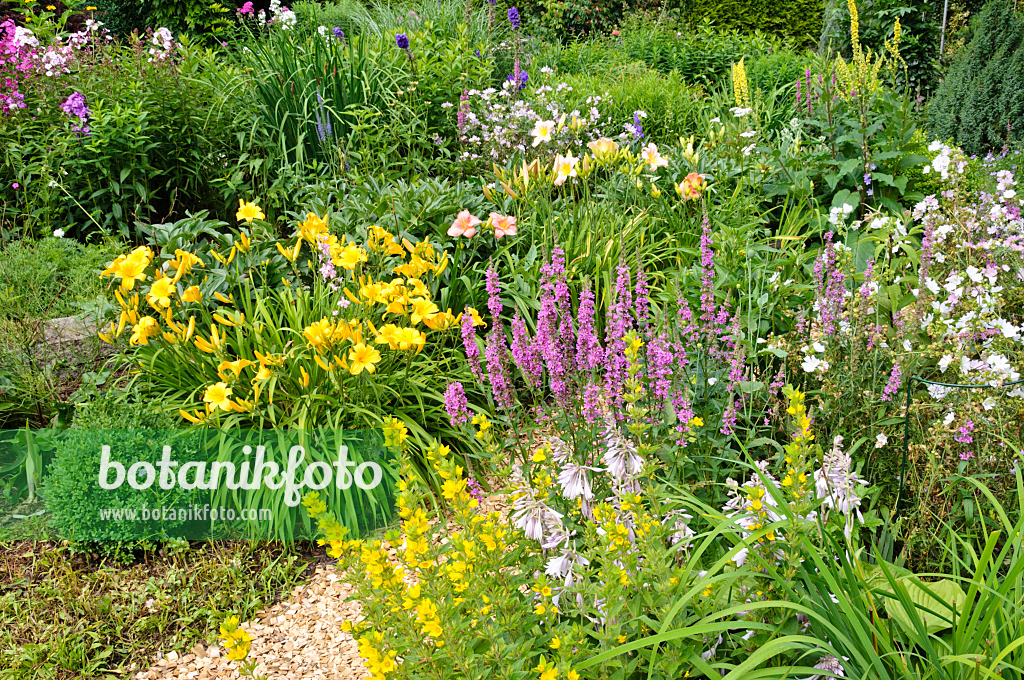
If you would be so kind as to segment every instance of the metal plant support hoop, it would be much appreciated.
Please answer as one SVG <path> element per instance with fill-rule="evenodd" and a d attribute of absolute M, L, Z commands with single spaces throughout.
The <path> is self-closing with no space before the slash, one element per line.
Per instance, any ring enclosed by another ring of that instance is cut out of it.
<path fill-rule="evenodd" d="M 904 432 L 903 451 L 899 481 L 899 488 L 894 509 L 894 517 L 898 517 L 900 512 L 900 504 L 904 488 L 909 446 L 909 408 L 911 396 L 911 386 L 916 381 L 923 384 L 954 388 L 975 389 L 993 389 L 991 384 L 956 384 L 932 381 L 916 376 L 912 376 L 907 381 L 904 414 Z M 1001 386 L 1003 388 L 1008 388 L 1018 385 L 1024 384 L 1024 378 Z"/>

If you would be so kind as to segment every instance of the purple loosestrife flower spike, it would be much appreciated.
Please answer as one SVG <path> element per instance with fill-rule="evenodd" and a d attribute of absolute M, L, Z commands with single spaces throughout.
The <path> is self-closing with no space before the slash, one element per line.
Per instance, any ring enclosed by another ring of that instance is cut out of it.
<path fill-rule="evenodd" d="M 500 317 L 503 310 L 503 306 L 500 297 L 500 287 L 499 278 L 497 273 L 490 263 L 485 274 L 485 289 L 489 296 L 487 301 L 488 309 L 492 317 L 493 326 L 500 329 L 501 323 Z"/>
<path fill-rule="evenodd" d="M 483 381 L 483 377 L 480 365 L 480 353 L 479 348 L 476 343 L 476 332 L 473 319 L 467 308 L 463 315 L 462 322 L 462 336 L 464 349 L 472 371 L 474 375 L 479 381 Z"/>
<path fill-rule="evenodd" d="M 650 316 L 649 290 L 646 277 L 641 260 L 640 256 L 638 251 L 637 258 L 637 277 L 635 287 L 635 306 L 636 318 L 642 331 L 647 327 Z"/>
<path fill-rule="evenodd" d="M 592 371 L 600 367 L 603 362 L 604 354 L 594 328 L 595 302 L 595 297 L 589 285 L 586 285 L 580 295 L 577 316 L 576 365 L 579 371 Z"/>
<path fill-rule="evenodd" d="M 488 334 L 485 344 L 485 355 L 489 380 L 495 402 L 507 412 L 511 410 L 515 400 L 508 369 L 508 351 L 504 334 L 497 324 Z"/>
<path fill-rule="evenodd" d="M 616 405 L 621 404 L 628 363 L 624 353 L 625 347 L 624 337 L 633 326 L 630 310 L 632 309 L 630 268 L 620 261 L 617 270 L 615 297 L 606 333 L 606 342 L 605 381 L 609 399 Z"/>
<path fill-rule="evenodd" d="M 466 397 L 463 385 L 459 382 L 452 382 L 445 391 L 445 407 L 450 419 L 451 424 L 455 426 L 466 423 L 471 419 L 472 415 L 468 407 L 468 401 Z"/>
<path fill-rule="evenodd" d="M 547 369 L 552 392 L 561 404 L 566 404 L 569 394 L 569 386 L 566 380 L 569 367 L 565 362 L 567 355 L 562 345 L 561 335 L 564 329 L 559 323 L 559 307 L 565 308 L 563 296 L 568 295 L 567 287 L 563 290 L 565 275 L 564 252 L 556 247 L 551 256 L 550 262 L 541 268 L 541 308 L 538 316 L 537 333 L 533 346 L 536 353 L 542 358 Z"/>
<path fill-rule="evenodd" d="M 526 381 L 531 387 L 536 388 L 540 386 L 543 373 L 543 367 L 531 343 L 527 327 L 523 318 L 517 308 L 512 323 L 512 340 L 511 349 L 513 360 L 522 373 Z"/>

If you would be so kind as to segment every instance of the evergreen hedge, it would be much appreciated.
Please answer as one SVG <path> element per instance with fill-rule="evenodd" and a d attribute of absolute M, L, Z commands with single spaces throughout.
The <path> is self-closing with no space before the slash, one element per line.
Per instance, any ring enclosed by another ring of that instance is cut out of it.
<path fill-rule="evenodd" d="M 1024 18 L 1013 8 L 1013 0 L 991 0 L 972 23 L 971 36 L 966 46 L 959 51 L 929 107 L 929 126 L 933 136 L 940 139 L 954 138 L 968 154 L 981 154 L 1001 147 L 1006 143 L 1024 141 Z"/>

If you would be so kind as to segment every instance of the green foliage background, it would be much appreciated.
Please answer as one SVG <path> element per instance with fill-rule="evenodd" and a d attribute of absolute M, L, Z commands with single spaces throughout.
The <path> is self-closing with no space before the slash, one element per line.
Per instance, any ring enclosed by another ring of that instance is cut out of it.
<path fill-rule="evenodd" d="M 817 42 L 822 29 L 823 0 L 753 0 L 746 2 L 737 2 L 733 0 L 682 0 L 678 8 L 681 17 L 689 23 L 712 22 L 715 26 L 750 33 L 757 31 L 785 36 L 803 45 L 812 45 Z"/>

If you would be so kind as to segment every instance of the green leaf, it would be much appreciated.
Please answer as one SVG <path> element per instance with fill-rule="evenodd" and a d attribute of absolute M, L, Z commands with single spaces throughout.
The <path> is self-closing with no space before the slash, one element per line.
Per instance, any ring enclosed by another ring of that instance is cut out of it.
<path fill-rule="evenodd" d="M 958 584 L 948 579 L 926 584 L 919 582 L 914 576 L 898 580 L 899 584 L 905 587 L 908 595 L 916 610 L 913 617 L 896 598 L 887 600 L 885 606 L 890 616 L 910 633 L 914 633 L 917 629 L 914 623 L 914 618 L 919 618 L 929 633 L 934 633 L 951 627 L 954 612 L 959 615 L 966 600 L 966 594 Z"/>

